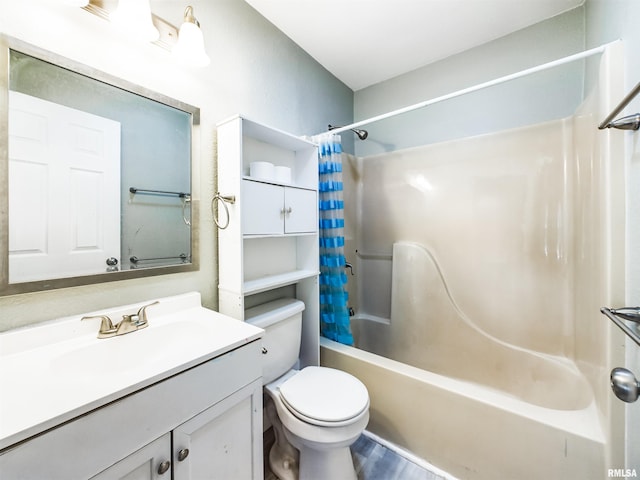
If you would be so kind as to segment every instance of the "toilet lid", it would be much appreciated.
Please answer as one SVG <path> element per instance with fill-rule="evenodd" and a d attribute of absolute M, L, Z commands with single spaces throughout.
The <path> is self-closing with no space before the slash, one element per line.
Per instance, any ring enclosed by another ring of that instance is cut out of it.
<path fill-rule="evenodd" d="M 362 382 L 348 373 L 338 370 L 325 367 L 306 367 L 279 386 L 280 396 L 289 409 L 309 419 L 325 422 L 341 422 L 356 417 L 368 407 L 369 403 L 368 391 Z"/>

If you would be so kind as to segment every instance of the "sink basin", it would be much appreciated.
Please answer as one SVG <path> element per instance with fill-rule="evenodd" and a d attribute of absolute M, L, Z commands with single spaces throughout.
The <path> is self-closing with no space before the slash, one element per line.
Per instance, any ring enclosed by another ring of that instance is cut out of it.
<path fill-rule="evenodd" d="M 211 326 L 196 320 L 184 320 L 182 321 L 154 325 L 150 322 L 148 327 L 128 334 L 104 339 L 93 339 L 88 342 L 83 342 L 53 357 L 49 365 L 50 369 L 60 374 L 79 378 L 85 376 L 99 380 L 105 376 L 131 374 L 170 359 L 183 356 L 186 352 L 200 349 L 207 344 L 207 336 L 213 334 Z"/>

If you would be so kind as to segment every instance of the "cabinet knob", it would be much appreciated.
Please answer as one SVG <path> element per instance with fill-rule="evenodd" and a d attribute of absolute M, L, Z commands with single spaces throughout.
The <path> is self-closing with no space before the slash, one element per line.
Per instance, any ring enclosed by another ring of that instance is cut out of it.
<path fill-rule="evenodd" d="M 286 213 L 291 214 L 292 212 L 292 207 L 288 207 L 288 210 L 287 208 Z"/>
<path fill-rule="evenodd" d="M 162 475 L 167 472 L 170 468 L 171 466 L 171 462 L 167 460 L 167 461 L 162 462 L 159 466 L 158 470 L 158 474 Z"/>
<path fill-rule="evenodd" d="M 186 459 L 188 457 L 189 453 L 189 449 L 181 449 L 178 453 L 178 461 L 182 461 Z"/>

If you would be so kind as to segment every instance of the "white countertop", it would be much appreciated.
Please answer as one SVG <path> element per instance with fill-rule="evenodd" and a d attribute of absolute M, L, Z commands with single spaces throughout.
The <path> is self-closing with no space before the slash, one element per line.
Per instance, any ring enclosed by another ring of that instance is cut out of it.
<path fill-rule="evenodd" d="M 147 308 L 149 327 L 129 334 L 105 339 L 96 339 L 101 320 L 79 320 L 86 315 L 107 314 L 116 324 L 123 314 L 131 314 L 152 301 L 73 316 L 34 326 L 0 333 L 0 451 L 5 448 L 180 372 L 261 338 L 264 330 L 202 307 L 200 295 L 196 292 L 159 299 L 160 304 Z"/>

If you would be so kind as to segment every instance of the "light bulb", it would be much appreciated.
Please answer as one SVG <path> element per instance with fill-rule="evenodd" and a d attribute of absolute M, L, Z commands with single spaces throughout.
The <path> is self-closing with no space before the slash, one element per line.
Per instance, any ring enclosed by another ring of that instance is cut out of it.
<path fill-rule="evenodd" d="M 126 32 L 128 35 L 152 42 L 158 40 L 160 36 L 158 29 L 153 25 L 149 0 L 119 0 L 117 8 L 109 15 L 110 20 L 119 28 Z"/>
<path fill-rule="evenodd" d="M 204 38 L 198 22 L 193 15 L 193 8 L 189 6 L 185 9 L 184 22 L 179 29 L 178 40 L 172 51 L 173 55 L 180 63 L 191 66 L 200 67 L 206 66 L 210 63 L 210 59 L 205 50 L 204 45 Z"/>

